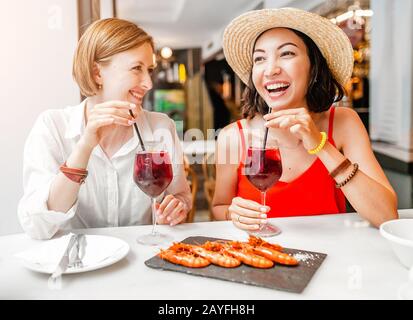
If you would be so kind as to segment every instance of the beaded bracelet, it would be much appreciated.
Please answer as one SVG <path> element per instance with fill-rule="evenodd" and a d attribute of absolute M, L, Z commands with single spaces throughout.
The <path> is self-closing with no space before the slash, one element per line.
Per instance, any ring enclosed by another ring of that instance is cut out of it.
<path fill-rule="evenodd" d="M 327 134 L 325 132 L 321 132 L 322 138 L 321 136 L 321 140 L 318 146 L 313 149 L 309 150 L 308 149 L 308 153 L 314 155 L 312 154 L 317 154 L 324 146 L 327 140 Z"/>
<path fill-rule="evenodd" d="M 353 169 L 352 171 L 347 178 L 343 181 L 339 183 L 336 183 L 335 186 L 336 188 L 340 188 L 344 186 L 346 184 L 354 177 L 357 172 L 359 167 L 357 163 L 353 163 Z"/>

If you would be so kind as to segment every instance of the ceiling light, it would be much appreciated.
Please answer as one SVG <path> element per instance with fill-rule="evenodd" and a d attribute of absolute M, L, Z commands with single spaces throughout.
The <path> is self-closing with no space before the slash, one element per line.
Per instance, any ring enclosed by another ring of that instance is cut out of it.
<path fill-rule="evenodd" d="M 161 54 L 160 52 L 162 58 L 167 59 L 168 59 L 172 56 L 173 52 L 171 48 L 167 47 L 163 47 L 161 50 Z"/>

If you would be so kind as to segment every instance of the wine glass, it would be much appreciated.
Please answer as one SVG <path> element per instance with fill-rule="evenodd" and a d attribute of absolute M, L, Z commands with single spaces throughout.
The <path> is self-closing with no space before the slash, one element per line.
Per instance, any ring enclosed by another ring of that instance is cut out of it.
<path fill-rule="evenodd" d="M 172 181 L 173 177 L 173 171 L 169 154 L 163 143 L 155 142 L 145 142 L 145 150 L 141 150 L 136 153 L 135 158 L 133 176 L 134 181 L 141 190 L 151 198 L 152 206 L 152 221 L 153 225 L 151 233 L 143 235 L 137 238 L 138 243 L 146 245 L 158 245 L 172 240 L 171 236 L 155 231 L 156 225 L 156 197 L 162 194 Z"/>
<path fill-rule="evenodd" d="M 244 174 L 251 183 L 253 185 L 261 192 L 261 204 L 265 206 L 266 204 L 266 191 L 270 188 L 279 180 L 282 174 L 282 167 L 281 156 L 277 141 L 267 141 L 265 148 L 264 147 L 262 141 L 253 141 L 248 145 L 247 154 L 244 167 Z M 281 229 L 273 224 L 268 223 L 264 224 L 261 224 L 259 229 L 255 231 L 251 231 L 248 233 L 261 237 L 269 237 L 277 235 L 281 233 Z"/>

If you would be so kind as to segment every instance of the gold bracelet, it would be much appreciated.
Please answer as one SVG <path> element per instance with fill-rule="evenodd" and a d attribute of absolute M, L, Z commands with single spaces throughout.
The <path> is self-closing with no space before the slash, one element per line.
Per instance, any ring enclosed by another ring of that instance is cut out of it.
<path fill-rule="evenodd" d="M 320 132 L 322 136 L 319 144 L 316 148 L 309 150 L 308 151 L 309 154 L 316 154 L 324 147 L 327 140 L 327 134 L 324 132 Z"/>

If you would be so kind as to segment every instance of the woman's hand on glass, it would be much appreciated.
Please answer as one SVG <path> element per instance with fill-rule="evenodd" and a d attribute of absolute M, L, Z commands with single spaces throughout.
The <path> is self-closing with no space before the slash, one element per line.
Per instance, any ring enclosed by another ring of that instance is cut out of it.
<path fill-rule="evenodd" d="M 232 202 L 228 209 L 232 221 L 235 226 L 243 230 L 258 230 L 262 224 L 267 223 L 267 212 L 271 209 L 267 206 L 263 206 L 255 201 L 249 200 L 239 197 L 234 197 Z"/>
<path fill-rule="evenodd" d="M 320 142 L 320 138 L 321 134 L 319 130 L 315 124 L 311 116 L 306 108 L 292 108 L 270 113 L 263 116 L 264 120 L 266 120 L 265 126 L 271 128 L 275 128 L 286 129 L 294 135 L 300 140 L 301 140 L 305 149 L 310 150 L 318 146 Z"/>
<path fill-rule="evenodd" d="M 188 210 L 186 204 L 182 201 L 172 195 L 167 195 L 163 200 L 158 206 L 157 211 L 157 224 L 168 224 L 172 226 L 184 222 L 187 216 Z"/>
<path fill-rule="evenodd" d="M 135 115 L 137 109 L 136 105 L 126 101 L 108 101 L 103 103 L 94 105 L 89 111 L 85 132 L 82 138 L 83 139 L 83 143 L 93 149 L 99 143 L 101 136 L 101 129 L 107 126 L 112 125 L 131 126 L 136 120 L 129 114 L 131 109 Z"/>

